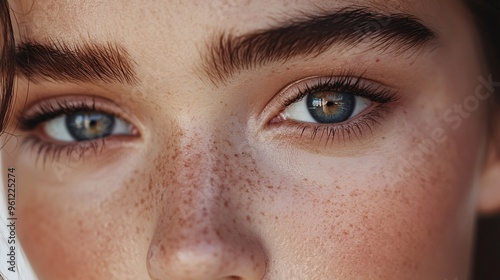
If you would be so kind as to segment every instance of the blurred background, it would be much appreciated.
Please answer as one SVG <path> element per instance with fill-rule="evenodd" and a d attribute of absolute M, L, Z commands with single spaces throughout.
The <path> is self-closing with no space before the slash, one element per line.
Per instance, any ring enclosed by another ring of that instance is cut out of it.
<path fill-rule="evenodd" d="M 474 277 L 471 279 L 478 280 L 500 280 L 500 215 L 493 215 L 491 216 L 483 217 L 479 219 L 477 226 L 475 261 Z"/>

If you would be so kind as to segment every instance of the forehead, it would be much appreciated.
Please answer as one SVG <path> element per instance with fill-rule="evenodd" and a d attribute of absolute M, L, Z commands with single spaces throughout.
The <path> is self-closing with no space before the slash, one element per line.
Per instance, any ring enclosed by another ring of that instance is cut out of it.
<path fill-rule="evenodd" d="M 200 34 L 206 34 L 208 30 L 230 30 L 235 33 L 269 27 L 275 23 L 285 21 L 289 18 L 309 13 L 336 10 L 347 7 L 368 7 L 381 12 L 398 12 L 425 17 L 445 2 L 451 1 L 439 1 L 423 0 L 419 1 L 399 0 L 346 1 L 342 0 L 332 1 L 280 0 L 232 0 L 210 1 L 137 1 L 114 0 L 106 1 L 102 0 L 84 1 L 62 0 L 23 0 L 13 4 L 22 37 L 41 39 L 56 36 L 60 38 L 79 39 L 83 37 L 100 38 L 125 38 L 147 36 L 153 34 L 159 37 L 187 33 L 193 38 Z"/>
<path fill-rule="evenodd" d="M 365 8 L 380 14 L 405 14 L 418 19 L 429 28 L 436 31 L 441 38 L 448 36 L 450 42 L 457 41 L 456 34 L 450 32 L 449 23 L 460 19 L 460 26 L 464 22 L 459 14 L 464 14 L 459 0 L 444 0 L 440 1 L 428 0 L 373 0 L 369 1 L 353 0 L 321 1 L 291 0 L 272 0 L 177 1 L 103 0 L 76 1 L 70 0 L 23 0 L 13 3 L 17 25 L 16 42 L 33 41 L 42 43 L 59 42 L 70 45 L 85 43 L 105 44 L 109 42 L 123 46 L 133 60 L 139 64 L 136 68 L 142 84 L 156 84 L 161 85 L 168 80 L 150 73 L 162 73 L 162 77 L 180 80 L 199 73 L 200 63 L 223 33 L 236 37 L 271 29 L 300 21 L 312 15 L 330 14 L 343 9 Z M 373 26 L 378 30 L 389 22 L 380 22 L 380 26 Z"/>

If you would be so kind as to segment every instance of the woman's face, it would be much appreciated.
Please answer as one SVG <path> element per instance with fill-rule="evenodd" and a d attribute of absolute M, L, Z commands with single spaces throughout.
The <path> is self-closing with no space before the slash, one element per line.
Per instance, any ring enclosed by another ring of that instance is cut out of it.
<path fill-rule="evenodd" d="M 3 150 L 3 167 L 16 167 L 18 236 L 31 263 L 40 279 L 464 279 L 468 277 L 476 202 L 476 183 L 486 151 L 487 109 L 491 88 L 470 14 L 461 1 L 182 1 L 66 1 L 21 1 L 15 5 L 18 74 L 15 113 L 8 131 L 14 133 Z"/>

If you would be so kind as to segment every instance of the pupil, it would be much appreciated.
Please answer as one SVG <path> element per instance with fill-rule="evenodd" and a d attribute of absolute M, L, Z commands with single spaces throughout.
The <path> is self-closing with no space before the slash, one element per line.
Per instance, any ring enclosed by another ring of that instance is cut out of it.
<path fill-rule="evenodd" d="M 104 113 L 98 112 L 78 112 L 71 114 L 66 117 L 66 124 L 68 131 L 73 138 L 78 141 L 82 141 L 91 140 L 108 136 L 113 132 L 114 124 L 114 117 L 110 115 Z"/>
<path fill-rule="evenodd" d="M 349 119 L 353 112 L 356 104 L 355 96 L 351 94 L 332 92 L 317 92 L 308 95 L 306 101 L 309 112 L 315 121 L 322 123 L 339 123 Z"/>

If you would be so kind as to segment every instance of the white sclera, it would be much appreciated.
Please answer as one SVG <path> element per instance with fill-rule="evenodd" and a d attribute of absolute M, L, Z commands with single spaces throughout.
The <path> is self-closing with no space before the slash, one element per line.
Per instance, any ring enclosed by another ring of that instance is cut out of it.
<path fill-rule="evenodd" d="M 66 115 L 62 115 L 60 116 L 48 121 L 44 125 L 44 130 L 47 136 L 57 141 L 64 142 L 74 142 L 76 141 L 70 133 L 66 125 Z M 132 126 L 128 123 L 121 119 L 113 116 L 115 122 L 111 135 L 130 135 L 132 131 Z"/>

